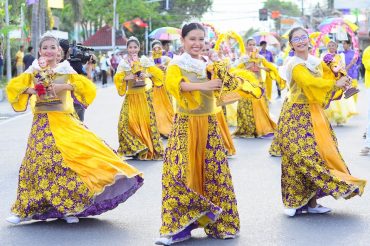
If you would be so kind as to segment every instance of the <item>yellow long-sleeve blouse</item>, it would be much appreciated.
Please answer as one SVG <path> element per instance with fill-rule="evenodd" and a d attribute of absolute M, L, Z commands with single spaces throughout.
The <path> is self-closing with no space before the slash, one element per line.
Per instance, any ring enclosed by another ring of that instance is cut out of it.
<path fill-rule="evenodd" d="M 326 106 L 334 96 L 339 89 L 335 85 L 336 79 L 324 78 L 321 73 L 315 74 L 310 71 L 304 64 L 298 64 L 293 68 L 292 73 L 292 78 L 290 83 L 290 87 L 289 102 L 301 104 L 312 103 L 317 103 L 323 106 Z M 322 70 L 324 65 L 320 64 L 318 68 Z"/>
<path fill-rule="evenodd" d="M 47 107 L 39 108 L 35 106 L 37 99 L 36 95 L 23 94 L 29 88 L 34 88 L 36 79 L 34 77 L 34 71 L 37 71 L 37 67 L 31 67 L 26 71 L 17 77 L 11 79 L 7 85 L 6 90 L 7 97 L 14 110 L 18 112 L 26 111 L 29 100 L 31 103 L 32 111 L 35 113 L 54 112 L 52 111 L 60 112 L 73 113 L 74 109 L 73 105 L 74 99 L 79 103 L 86 108 L 92 103 L 96 96 L 96 88 L 94 83 L 85 77 L 76 73 L 70 66 L 68 62 L 59 64 L 55 70 L 56 74 L 56 78 L 54 82 L 71 84 L 73 88 L 73 91 L 62 91 L 56 95 L 62 100 L 62 104 L 57 107 Z"/>
<path fill-rule="evenodd" d="M 132 74 L 130 66 L 127 61 L 123 60 L 119 65 L 117 69 L 117 72 L 114 77 L 114 83 L 116 87 L 117 91 L 120 96 L 124 96 L 126 94 L 131 94 L 142 93 L 147 90 L 151 88 L 153 85 L 157 87 L 163 86 L 164 82 L 164 72 L 159 68 L 152 62 L 145 59 L 146 60 L 141 59 L 143 68 L 144 68 L 144 73 L 151 77 L 145 79 L 146 83 L 146 87 L 133 87 L 134 80 L 125 80 L 125 77 L 130 74 Z"/>

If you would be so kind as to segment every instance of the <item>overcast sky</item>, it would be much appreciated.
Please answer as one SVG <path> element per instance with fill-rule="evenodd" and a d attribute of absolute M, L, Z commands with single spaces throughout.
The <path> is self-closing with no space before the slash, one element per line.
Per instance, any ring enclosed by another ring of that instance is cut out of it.
<path fill-rule="evenodd" d="M 263 7 L 264 0 L 213 0 L 213 5 L 210 11 L 203 16 L 202 21 L 211 23 L 221 32 L 229 30 L 233 30 L 239 32 L 247 30 L 251 27 L 259 28 L 262 31 L 269 31 L 269 25 L 273 26 L 273 22 L 259 22 L 258 15 L 258 10 Z M 314 6 L 319 2 L 323 8 L 323 0 L 303 0 L 305 11 L 311 12 Z M 302 0 L 285 0 L 290 1 L 295 3 L 301 8 Z"/>

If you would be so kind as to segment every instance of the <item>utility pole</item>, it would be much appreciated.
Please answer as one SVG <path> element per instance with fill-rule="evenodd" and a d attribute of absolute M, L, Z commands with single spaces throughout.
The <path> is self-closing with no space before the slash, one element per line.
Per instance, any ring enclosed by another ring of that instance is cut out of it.
<path fill-rule="evenodd" d="M 116 34 L 115 36 L 116 32 L 116 6 L 117 0 L 113 0 L 113 17 L 112 34 L 112 51 L 114 51 L 116 45 L 115 40 L 116 42 Z"/>
<path fill-rule="evenodd" d="M 167 10 L 168 12 L 169 8 L 169 0 L 164 0 L 166 1 L 165 4 L 165 10 Z"/>
<path fill-rule="evenodd" d="M 7 63 L 6 61 L 7 76 L 7 80 L 8 82 L 11 78 L 11 59 L 10 46 L 10 42 L 9 31 L 6 36 L 6 57 Z M 8 0 L 5 0 L 5 16 L 6 26 L 9 27 L 9 7 Z"/>
<path fill-rule="evenodd" d="M 303 17 L 304 15 L 304 4 L 303 0 L 301 0 L 301 13 Z"/>

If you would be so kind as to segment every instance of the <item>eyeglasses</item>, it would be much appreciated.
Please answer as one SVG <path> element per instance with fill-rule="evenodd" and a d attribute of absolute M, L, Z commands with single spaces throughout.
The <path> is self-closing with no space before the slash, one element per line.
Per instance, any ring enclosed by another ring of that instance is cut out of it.
<path fill-rule="evenodd" d="M 303 35 L 300 37 L 295 37 L 291 39 L 291 43 L 297 43 L 301 41 L 304 42 L 308 40 L 308 35 Z"/>

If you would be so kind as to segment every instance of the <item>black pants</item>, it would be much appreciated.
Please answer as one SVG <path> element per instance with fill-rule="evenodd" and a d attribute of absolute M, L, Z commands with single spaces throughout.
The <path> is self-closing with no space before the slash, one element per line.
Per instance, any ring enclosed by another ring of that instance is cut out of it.
<path fill-rule="evenodd" d="M 102 84 L 103 86 L 107 84 L 107 71 L 103 70 L 102 71 Z"/>
<path fill-rule="evenodd" d="M 277 82 L 276 83 L 277 89 L 278 97 L 281 97 L 281 91 Z"/>
<path fill-rule="evenodd" d="M 74 103 L 74 107 L 77 114 L 81 122 L 85 121 L 84 120 L 84 118 L 85 108 L 79 104 L 78 103 Z"/>

